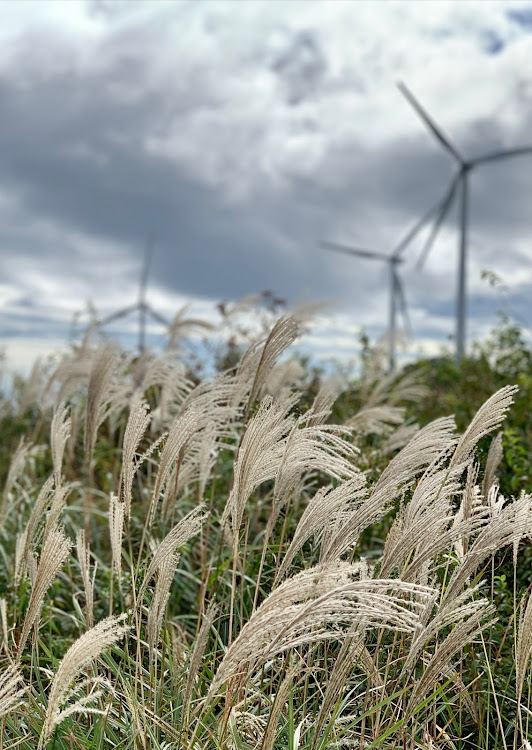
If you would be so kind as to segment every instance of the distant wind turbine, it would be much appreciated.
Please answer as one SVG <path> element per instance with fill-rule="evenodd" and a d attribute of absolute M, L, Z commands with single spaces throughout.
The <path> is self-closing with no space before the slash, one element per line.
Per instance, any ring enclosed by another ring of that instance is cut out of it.
<path fill-rule="evenodd" d="M 424 226 L 435 213 L 439 212 L 447 197 L 446 195 L 443 200 L 439 202 L 418 220 L 389 255 L 380 252 L 329 241 L 320 241 L 320 246 L 326 249 L 362 258 L 387 262 L 389 266 L 389 291 L 390 295 L 389 310 L 389 369 L 393 372 L 396 362 L 397 326 L 398 313 L 402 314 L 408 328 L 410 328 L 406 299 L 402 282 L 398 273 L 398 265 L 404 261 L 402 254 L 407 247 Z"/>
<path fill-rule="evenodd" d="M 400 82 L 398 86 L 401 92 L 412 106 L 439 143 L 451 156 L 458 166 L 458 170 L 452 179 L 445 198 L 437 215 L 431 232 L 424 247 L 419 263 L 422 265 L 430 249 L 445 218 L 450 210 L 456 194 L 460 190 L 459 222 L 460 228 L 459 251 L 458 286 L 456 309 L 456 352 L 457 360 L 461 361 L 464 355 L 466 339 L 466 296 L 467 242 L 469 215 L 468 193 L 469 189 L 469 174 L 476 167 L 483 164 L 532 153 L 532 146 L 527 146 L 491 152 L 472 159 L 465 159 L 422 107 L 404 83 Z"/>
<path fill-rule="evenodd" d="M 392 372 L 395 368 L 396 358 L 397 314 L 401 312 L 408 328 L 409 324 L 406 300 L 402 283 L 397 270 L 397 265 L 405 261 L 394 253 L 389 256 L 381 253 L 327 241 L 323 241 L 319 244 L 326 249 L 358 257 L 387 262 L 389 264 L 390 280 L 389 333 L 390 337 L 389 346 L 389 368 Z"/>
<path fill-rule="evenodd" d="M 149 269 L 155 240 L 151 234 L 147 242 L 144 257 L 144 261 L 140 279 L 139 294 L 137 302 L 110 315 L 100 321 L 99 326 L 101 327 L 128 315 L 138 309 L 139 320 L 138 337 L 138 350 L 140 356 L 145 352 L 146 325 L 147 316 L 149 316 L 169 329 L 170 327 L 170 322 L 151 307 L 146 301 L 146 294 Z"/>

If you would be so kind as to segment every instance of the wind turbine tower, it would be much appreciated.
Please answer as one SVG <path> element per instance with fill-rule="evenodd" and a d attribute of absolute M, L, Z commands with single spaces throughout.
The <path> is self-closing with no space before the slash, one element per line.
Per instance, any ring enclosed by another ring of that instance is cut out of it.
<path fill-rule="evenodd" d="M 397 313 L 401 312 L 409 328 L 406 300 L 402 283 L 396 267 L 405 260 L 393 252 L 390 256 L 381 253 L 328 241 L 321 241 L 320 246 L 326 249 L 357 257 L 374 260 L 383 261 L 389 264 L 389 292 L 390 296 L 389 311 L 389 368 L 391 372 L 395 369 L 396 361 L 397 329 Z"/>
<path fill-rule="evenodd" d="M 135 311 L 138 311 L 138 319 L 139 323 L 138 332 L 138 350 L 140 356 L 145 352 L 146 333 L 146 323 L 148 316 L 160 323 L 168 329 L 170 328 L 170 322 L 151 307 L 146 301 L 147 284 L 150 264 L 153 253 L 155 238 L 150 234 L 145 251 L 143 265 L 140 281 L 139 292 L 139 296 L 137 302 L 110 315 L 103 319 L 99 324 L 102 327 L 114 321 L 126 316 Z"/>
<path fill-rule="evenodd" d="M 459 247 L 458 286 L 456 308 L 456 355 L 459 363 L 464 356 L 466 341 L 466 283 L 469 216 L 469 176 L 475 167 L 513 157 L 532 154 L 532 146 L 527 146 L 492 152 L 470 159 L 465 158 L 424 109 L 404 83 L 400 82 L 397 86 L 417 113 L 431 133 L 457 164 L 457 171 L 452 179 L 445 198 L 442 203 L 430 235 L 426 243 L 420 260 L 422 264 L 432 245 L 442 224 L 451 208 L 456 194 L 459 193 Z"/>

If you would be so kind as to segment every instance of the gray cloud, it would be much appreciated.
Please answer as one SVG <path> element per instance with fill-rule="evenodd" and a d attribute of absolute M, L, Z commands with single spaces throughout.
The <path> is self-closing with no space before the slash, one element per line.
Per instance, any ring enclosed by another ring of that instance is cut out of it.
<path fill-rule="evenodd" d="M 271 69 L 278 75 L 286 93 L 286 100 L 289 105 L 295 106 L 312 96 L 325 81 L 327 72 L 327 62 L 319 41 L 312 31 L 302 30 L 291 37 L 275 57 L 271 64 Z"/>
<path fill-rule="evenodd" d="M 351 242 L 389 253 L 421 213 L 442 196 L 453 173 L 453 164 L 395 91 L 389 122 L 410 117 L 411 129 L 396 131 L 385 141 L 359 129 L 328 131 L 332 108 L 341 101 L 340 91 L 350 103 L 337 117 L 348 118 L 355 99 L 363 109 L 375 93 L 347 81 L 343 72 L 335 71 L 333 50 L 325 35 L 309 23 L 296 30 L 278 22 L 269 29 L 264 44 L 257 35 L 255 54 L 244 44 L 240 59 L 250 67 L 217 67 L 223 59 L 228 17 L 214 11 L 199 19 L 185 2 L 172 15 L 167 11 L 116 28 L 95 45 L 86 62 L 74 42 L 59 36 L 41 38 L 37 57 L 32 56 L 37 31 L 19 38 L 11 59 L 0 72 L 0 197 L 2 273 L 5 280 L 20 286 L 18 306 L 5 330 L 38 328 L 40 303 L 28 278 L 28 268 L 71 285 L 79 300 L 94 293 L 111 304 L 123 285 L 122 263 L 135 275 L 133 259 L 140 258 L 147 233 L 154 231 L 158 239 L 151 281 L 156 288 L 195 299 L 232 299 L 267 288 L 290 301 L 337 297 L 354 316 L 386 319 L 387 281 L 386 268 L 324 253 L 315 243 L 323 237 Z M 477 169 L 471 180 L 471 233 L 475 264 L 497 267 L 504 244 L 518 266 L 531 258 L 521 244 L 530 232 L 529 202 L 532 191 L 532 170 L 524 158 Z M 455 281 L 456 214 L 451 211 L 422 278 L 411 269 L 422 243 L 408 251 L 403 275 L 410 304 L 435 316 L 452 316 Z M 518 108 L 509 144 L 503 120 L 484 114 L 459 127 L 440 123 L 467 156 L 524 142 L 532 126 L 531 101 L 517 97 L 513 105 Z M 90 4 L 90 13 L 112 26 L 127 9 L 100 1 Z M 189 53 L 192 41 L 176 33 L 187 20 L 212 58 L 200 59 Z M 471 299 L 471 318 L 484 318 L 493 300 L 487 294 L 484 304 L 478 283 Z M 171 50 L 175 55 L 161 73 L 157 67 L 159 45 L 163 59 Z M 381 48 L 373 66 L 386 66 Z"/>

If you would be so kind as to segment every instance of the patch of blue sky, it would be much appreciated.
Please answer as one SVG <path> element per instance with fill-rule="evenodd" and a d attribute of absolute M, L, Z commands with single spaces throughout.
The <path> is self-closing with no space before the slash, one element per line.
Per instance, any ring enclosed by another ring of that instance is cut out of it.
<path fill-rule="evenodd" d="M 480 32 L 480 44 L 483 50 L 489 55 L 497 55 L 504 49 L 506 42 L 498 32 L 493 29 L 485 29 Z M 456 36 L 456 34 L 452 29 L 445 27 L 431 28 L 428 32 L 433 40 L 438 43 L 443 43 Z"/>
<path fill-rule="evenodd" d="M 506 15 L 509 20 L 518 25 L 527 31 L 532 33 L 532 4 L 526 4 L 528 5 L 511 8 L 506 11 Z"/>
<path fill-rule="evenodd" d="M 497 32 L 491 29 L 489 29 L 482 32 L 481 41 L 482 47 L 488 55 L 497 55 L 505 48 L 505 42 Z"/>

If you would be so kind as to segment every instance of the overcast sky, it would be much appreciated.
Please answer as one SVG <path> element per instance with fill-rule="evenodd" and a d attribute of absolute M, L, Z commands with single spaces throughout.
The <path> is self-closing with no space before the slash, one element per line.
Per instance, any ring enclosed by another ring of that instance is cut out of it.
<path fill-rule="evenodd" d="M 356 348 L 356 331 L 363 325 L 374 338 L 386 328 L 389 299 L 387 263 L 345 257 L 319 248 L 316 241 L 325 238 L 390 253 L 413 223 L 445 193 L 456 167 L 396 87 L 402 79 L 467 159 L 491 150 L 532 144 L 532 2 L 448 2 L 216 1 L 121 2 L 117 0 L 9 2 L 0 3 L 0 344 L 13 366 L 26 367 L 35 355 L 57 349 L 68 337 L 73 315 L 84 310 L 89 299 L 101 317 L 135 302 L 146 239 L 151 231 L 157 235 L 147 296 L 152 307 L 169 318 L 183 302 L 192 302 L 191 314 L 213 318 L 216 303 L 268 289 L 291 304 L 333 300 L 313 344 L 317 356 L 349 357 Z M 472 172 L 468 284 L 468 339 L 486 335 L 502 305 L 532 324 L 532 155 L 478 167 Z M 451 211 L 422 271 L 415 268 L 423 237 L 406 250 L 401 271 L 413 330 L 407 351 L 434 353 L 453 336 L 457 265 L 457 214 Z M 504 297 L 480 277 L 483 268 L 496 273 L 506 289 Z"/>

